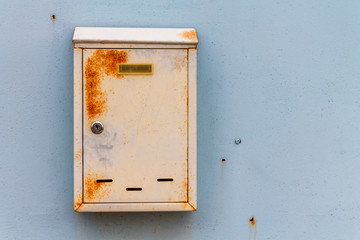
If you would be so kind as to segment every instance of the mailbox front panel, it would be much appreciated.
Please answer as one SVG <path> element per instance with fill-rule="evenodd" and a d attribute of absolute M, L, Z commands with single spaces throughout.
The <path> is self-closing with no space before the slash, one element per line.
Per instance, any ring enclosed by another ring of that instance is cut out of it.
<path fill-rule="evenodd" d="M 148 203 L 165 202 L 187 202 L 188 165 L 187 167 L 188 140 L 188 49 L 83 49 L 82 57 L 83 91 L 83 195 L 84 203 L 122 203 L 137 202 Z M 103 130 L 100 134 L 93 133 L 91 126 L 96 120 L 103 125 Z M 124 71 L 119 74 L 119 68 L 125 64 Z M 143 66 L 151 66 L 151 72 L 143 68 Z"/>

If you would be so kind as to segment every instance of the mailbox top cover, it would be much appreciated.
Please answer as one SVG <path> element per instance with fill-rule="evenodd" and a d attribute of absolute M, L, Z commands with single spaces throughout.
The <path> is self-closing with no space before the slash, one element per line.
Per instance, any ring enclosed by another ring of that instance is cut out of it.
<path fill-rule="evenodd" d="M 198 40 L 196 30 L 192 28 L 121 28 L 99 27 L 76 27 L 73 38 L 73 43 L 123 43 L 146 44 L 173 44 L 196 45 L 198 44 Z"/>

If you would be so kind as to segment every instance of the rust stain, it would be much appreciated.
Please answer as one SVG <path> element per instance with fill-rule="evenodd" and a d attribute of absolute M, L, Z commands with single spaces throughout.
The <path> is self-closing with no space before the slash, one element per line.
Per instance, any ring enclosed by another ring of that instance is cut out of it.
<path fill-rule="evenodd" d="M 81 157 L 82 150 L 77 150 L 74 155 L 75 159 L 80 159 Z"/>
<path fill-rule="evenodd" d="M 86 204 L 82 204 L 76 209 L 74 210 L 77 212 L 81 212 L 85 205 Z"/>
<path fill-rule="evenodd" d="M 177 56 L 175 57 L 174 58 L 174 68 L 179 71 L 181 71 L 185 66 L 187 62 L 186 63 L 187 57 L 186 55 L 184 58 L 182 58 Z"/>
<path fill-rule="evenodd" d="M 221 162 L 223 165 L 226 161 L 226 159 L 224 158 L 223 159 L 222 157 Z"/>
<path fill-rule="evenodd" d="M 82 203 L 82 194 L 77 194 L 74 202 L 74 208 L 75 212 L 81 205 Z"/>
<path fill-rule="evenodd" d="M 187 179 L 185 179 L 185 180 L 182 184 L 181 189 L 183 189 L 183 191 L 181 191 L 182 195 L 182 197 L 184 197 L 186 199 L 188 195 L 188 186 Z"/>
<path fill-rule="evenodd" d="M 53 14 L 52 13 L 51 18 L 53 22 L 57 19 L 56 18 L 55 14 Z"/>
<path fill-rule="evenodd" d="M 182 34 L 181 34 L 183 38 L 187 40 L 196 41 L 197 39 L 197 35 L 195 31 L 196 30 L 191 30 L 187 31 L 182 32 Z"/>
<path fill-rule="evenodd" d="M 74 166 L 81 166 L 82 164 L 82 152 L 83 151 L 79 150 L 74 154 Z"/>
<path fill-rule="evenodd" d="M 187 191 L 187 187 L 188 187 L 187 181 L 186 180 L 183 184 L 183 188 Z"/>
<path fill-rule="evenodd" d="M 107 196 L 109 196 L 110 191 L 111 190 L 105 187 L 108 186 L 108 183 L 99 183 L 98 184 L 97 179 L 102 178 L 104 177 L 102 176 L 97 175 L 99 174 L 89 173 L 85 179 L 85 197 L 86 199 L 91 201 L 97 199 L 97 200 L 103 198 Z"/>
<path fill-rule="evenodd" d="M 183 207 L 184 209 L 188 209 L 189 207 L 193 210 L 191 211 L 196 211 L 196 210 L 189 202 L 185 202 L 184 204 L 183 202 Z"/>
<path fill-rule="evenodd" d="M 81 152 L 79 151 L 78 150 L 75 154 L 75 159 L 79 159 L 81 156 Z"/>
<path fill-rule="evenodd" d="M 110 76 L 119 78 L 123 78 L 124 76 L 118 73 L 118 64 L 127 62 L 128 56 L 127 52 L 118 50 L 95 50 L 91 56 L 86 60 L 85 69 L 85 77 L 86 111 L 89 121 L 93 122 L 92 121 L 107 110 L 107 93 L 102 90 L 101 86 L 105 76 Z"/>
<path fill-rule="evenodd" d="M 183 120 L 180 119 L 178 125 L 179 125 L 178 129 L 180 133 L 184 136 L 186 136 L 187 132 L 187 119 Z"/>
<path fill-rule="evenodd" d="M 255 226 L 256 222 L 255 218 L 253 216 L 250 220 L 249 218 L 249 223 L 250 221 L 251 226 Z"/>

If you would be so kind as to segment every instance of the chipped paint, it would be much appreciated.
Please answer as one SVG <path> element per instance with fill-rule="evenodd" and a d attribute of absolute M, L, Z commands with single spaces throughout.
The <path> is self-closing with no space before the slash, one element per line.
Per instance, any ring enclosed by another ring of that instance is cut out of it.
<path fill-rule="evenodd" d="M 121 50 L 95 50 L 91 56 L 86 60 L 85 67 L 85 91 L 86 113 L 89 120 L 91 122 L 97 117 L 103 113 L 107 110 L 107 93 L 102 90 L 101 86 L 105 76 L 110 76 L 119 78 L 123 78 L 124 76 L 119 74 L 117 70 L 117 66 L 119 63 L 123 63 L 127 62 L 128 56 L 127 51 Z"/>
<path fill-rule="evenodd" d="M 197 41 L 198 40 L 197 35 L 195 30 L 187 30 L 189 31 L 185 31 L 181 33 L 181 35 L 184 39 L 193 41 Z"/>

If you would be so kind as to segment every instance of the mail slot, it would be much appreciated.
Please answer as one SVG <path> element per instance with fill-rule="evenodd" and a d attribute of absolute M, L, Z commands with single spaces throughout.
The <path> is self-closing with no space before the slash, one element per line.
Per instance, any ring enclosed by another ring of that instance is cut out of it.
<path fill-rule="evenodd" d="M 89 28 L 76 28 L 73 39 L 74 47 L 74 210 L 80 212 L 162 211 L 193 211 L 197 209 L 196 196 L 196 49 L 198 41 L 195 29 Z"/>
<path fill-rule="evenodd" d="M 139 75 L 146 74 L 152 74 L 153 72 L 153 64 L 125 64 L 121 63 L 117 66 L 119 66 L 119 74 L 141 74 Z"/>

